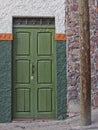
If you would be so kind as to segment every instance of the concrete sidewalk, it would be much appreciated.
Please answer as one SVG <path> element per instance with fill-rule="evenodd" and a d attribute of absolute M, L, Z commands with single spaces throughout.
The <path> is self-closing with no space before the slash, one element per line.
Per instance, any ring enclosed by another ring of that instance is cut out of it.
<path fill-rule="evenodd" d="M 98 130 L 98 108 L 94 109 L 92 109 L 92 124 L 88 126 L 81 126 L 81 124 L 80 115 L 75 117 L 70 118 L 66 120 L 66 123 L 69 123 L 71 128 L 71 130 Z M 69 128 L 69 130 L 70 130 L 70 129 Z"/>
<path fill-rule="evenodd" d="M 11 123 L 1 123 L 0 126 L 0 130 L 98 130 L 98 109 L 93 109 L 92 112 L 92 125 L 84 127 L 85 126 L 80 126 L 80 116 L 78 116 L 72 117 L 62 121 L 63 120 L 37 120 L 33 121 L 35 120 L 25 121 L 14 121 Z"/>

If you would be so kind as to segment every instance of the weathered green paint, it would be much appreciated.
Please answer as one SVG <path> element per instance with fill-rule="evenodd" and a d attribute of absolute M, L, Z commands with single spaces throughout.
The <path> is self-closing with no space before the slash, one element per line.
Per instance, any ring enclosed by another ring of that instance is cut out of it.
<path fill-rule="evenodd" d="M 55 93 L 56 71 L 55 64 L 56 54 L 55 56 L 56 50 L 56 45 L 54 40 L 54 36 L 55 32 L 54 33 L 54 28 L 49 28 L 48 26 L 48 30 L 47 32 L 47 28 L 42 27 L 38 28 L 28 28 L 26 25 L 25 28 L 20 27 L 14 28 L 14 32 L 13 53 L 13 87 L 14 85 L 13 92 L 13 117 L 15 118 L 19 117 L 38 118 L 55 118 L 56 116 L 56 106 L 55 99 L 56 101 Z"/>
<path fill-rule="evenodd" d="M 37 79 L 37 80 L 34 85 L 38 87 L 35 87 L 36 92 L 34 98 L 36 101 L 36 103 L 38 99 L 38 104 L 37 102 L 38 107 L 39 108 L 35 107 L 35 118 L 43 118 L 41 117 L 48 118 L 55 118 L 56 116 L 56 102 L 55 104 L 56 99 L 55 95 L 56 81 L 56 66 L 55 62 L 56 56 L 56 44 L 54 39 L 55 31 L 54 27 L 50 28 L 48 26 L 48 30 L 47 28 L 44 28 L 40 30 L 40 28 L 34 30 L 34 38 L 35 47 L 34 52 L 36 61 L 35 59 L 36 64 L 37 62 L 37 67 L 36 69 L 38 70 L 36 74 L 35 75 L 35 79 Z M 37 39 L 36 37 L 37 35 Z"/>
<path fill-rule="evenodd" d="M 0 122 L 10 122 L 11 120 L 11 41 L 0 41 Z"/>
<path fill-rule="evenodd" d="M 57 118 L 60 119 L 64 119 L 66 118 L 67 108 L 67 90 L 66 75 L 66 42 L 64 41 L 57 41 L 56 49 L 57 59 Z"/>

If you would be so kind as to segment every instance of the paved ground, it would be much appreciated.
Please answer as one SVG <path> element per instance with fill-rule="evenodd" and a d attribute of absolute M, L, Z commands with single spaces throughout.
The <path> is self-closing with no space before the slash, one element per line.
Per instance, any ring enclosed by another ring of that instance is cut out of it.
<path fill-rule="evenodd" d="M 14 121 L 11 123 L 1 123 L 0 126 L 0 130 L 98 130 L 98 109 L 94 109 L 93 111 L 92 109 L 92 125 L 84 127 L 82 126 L 80 126 L 80 116 L 76 116 L 71 118 L 69 118 L 63 121 L 59 120 L 61 121 L 57 120 L 37 120 L 33 121 L 35 120 L 25 121 Z"/>

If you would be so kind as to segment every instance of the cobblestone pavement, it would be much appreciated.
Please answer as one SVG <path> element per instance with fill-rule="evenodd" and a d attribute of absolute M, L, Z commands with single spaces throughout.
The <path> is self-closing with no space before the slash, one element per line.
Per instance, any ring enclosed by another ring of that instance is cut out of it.
<path fill-rule="evenodd" d="M 98 130 L 98 109 L 94 109 L 92 112 L 92 125 L 88 126 L 84 127 L 86 126 L 80 126 L 80 116 L 78 116 L 66 119 L 67 120 L 37 120 L 33 121 L 35 120 L 23 121 L 14 121 L 11 123 L 1 123 L 0 126 L 0 130 Z"/>

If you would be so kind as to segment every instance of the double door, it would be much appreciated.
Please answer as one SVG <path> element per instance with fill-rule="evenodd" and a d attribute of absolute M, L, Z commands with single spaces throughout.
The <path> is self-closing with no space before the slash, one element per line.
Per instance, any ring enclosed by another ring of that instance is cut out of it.
<path fill-rule="evenodd" d="M 48 28 L 44 27 L 29 27 L 25 26 L 27 27 L 14 27 L 13 33 L 14 31 L 13 50 L 13 100 L 13 118 L 55 118 L 56 112 L 56 67 L 55 63 L 56 57 L 55 53 L 56 53 L 55 49 L 56 49 L 55 45 L 54 36 L 55 31 L 53 27 Z"/>

